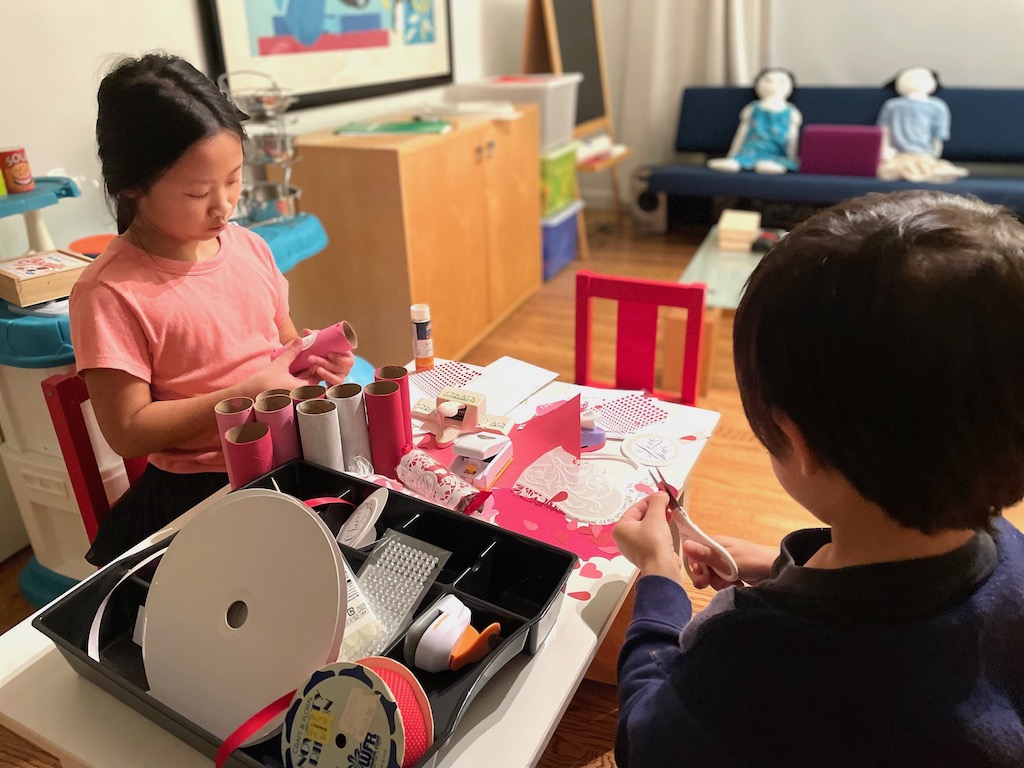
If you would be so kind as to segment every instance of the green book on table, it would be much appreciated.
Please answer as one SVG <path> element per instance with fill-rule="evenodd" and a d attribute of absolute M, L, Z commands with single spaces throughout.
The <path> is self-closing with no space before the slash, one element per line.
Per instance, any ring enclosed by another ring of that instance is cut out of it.
<path fill-rule="evenodd" d="M 334 130 L 334 134 L 439 134 L 448 132 L 451 128 L 451 123 L 443 120 L 413 120 L 394 121 L 350 122 Z"/>

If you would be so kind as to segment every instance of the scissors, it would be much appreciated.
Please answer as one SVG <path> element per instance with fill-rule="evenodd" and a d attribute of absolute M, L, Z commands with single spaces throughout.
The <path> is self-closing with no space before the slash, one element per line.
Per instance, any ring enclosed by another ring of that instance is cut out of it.
<path fill-rule="evenodd" d="M 727 563 L 728 569 L 724 571 L 717 568 L 712 568 L 719 576 L 730 582 L 739 581 L 739 569 L 735 560 L 723 546 L 705 533 L 693 522 L 658 468 L 652 468 L 651 474 L 656 486 L 669 496 L 669 509 L 672 514 L 672 523 L 671 527 L 674 547 L 681 559 L 688 576 L 692 579 L 693 574 L 687 558 L 682 551 L 682 540 L 692 540 L 704 545 L 715 551 Z"/>

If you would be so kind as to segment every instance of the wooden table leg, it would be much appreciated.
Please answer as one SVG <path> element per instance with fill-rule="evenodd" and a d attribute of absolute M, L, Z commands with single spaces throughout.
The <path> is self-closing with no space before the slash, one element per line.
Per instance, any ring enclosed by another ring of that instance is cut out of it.
<path fill-rule="evenodd" d="M 681 391 L 682 381 L 682 367 L 685 349 L 685 337 L 687 314 L 685 310 L 672 308 L 664 313 L 661 332 L 663 357 L 660 388 L 667 391 L 676 392 Z M 715 337 L 722 310 L 718 308 L 707 308 L 704 313 L 701 348 L 701 358 L 697 392 L 699 396 L 706 396 L 709 390 L 714 362 Z"/>

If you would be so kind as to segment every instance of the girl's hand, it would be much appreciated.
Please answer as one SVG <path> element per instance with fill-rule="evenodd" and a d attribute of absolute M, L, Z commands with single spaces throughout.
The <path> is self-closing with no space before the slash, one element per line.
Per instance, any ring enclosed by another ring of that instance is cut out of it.
<path fill-rule="evenodd" d="M 289 371 L 289 366 L 302 350 L 302 339 L 294 339 L 286 345 L 286 349 L 267 366 L 243 381 L 239 386 L 244 396 L 254 398 L 260 393 L 268 389 L 281 388 L 293 389 L 308 384 L 306 380 L 293 376 Z"/>
<path fill-rule="evenodd" d="M 310 368 L 302 375 L 309 383 L 314 384 L 324 381 L 328 387 L 343 383 L 353 367 L 355 360 L 354 354 L 350 351 L 343 353 L 328 353 L 325 357 L 310 355 Z M 308 329 L 303 329 L 303 337 L 315 331 Z"/>
<path fill-rule="evenodd" d="M 683 541 L 683 555 L 687 558 L 692 574 L 692 582 L 699 590 L 711 585 L 716 591 L 732 585 L 743 583 L 754 584 L 769 578 L 773 564 L 780 554 L 779 548 L 756 544 L 742 539 L 722 536 L 715 538 L 734 558 L 739 568 L 739 580 L 735 582 L 728 582 L 711 569 L 715 566 L 724 571 L 728 569 L 726 564 L 714 550 L 700 543 L 690 540 Z"/>
<path fill-rule="evenodd" d="M 630 507 L 623 515 L 613 529 L 613 537 L 621 553 L 641 570 L 641 575 L 661 575 L 682 584 L 682 561 L 674 550 L 672 533 L 669 526 L 668 497 L 664 492 L 659 492 Z"/>

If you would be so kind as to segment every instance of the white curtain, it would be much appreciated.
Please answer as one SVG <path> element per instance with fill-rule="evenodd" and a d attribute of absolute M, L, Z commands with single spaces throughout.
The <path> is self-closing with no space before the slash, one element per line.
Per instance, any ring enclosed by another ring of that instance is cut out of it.
<path fill-rule="evenodd" d="M 674 141 L 682 88 L 691 85 L 752 85 L 753 76 L 763 67 L 771 64 L 770 40 L 772 0 L 616 0 L 627 6 L 611 9 L 609 0 L 604 0 L 603 9 L 606 50 L 613 33 L 605 20 L 617 14 L 621 22 L 622 58 L 606 56 L 617 142 L 632 148 L 633 155 L 619 167 L 622 194 L 629 196 L 629 176 L 636 166 L 669 161 L 674 157 Z M 608 182 L 596 174 L 584 179 L 584 192 L 599 208 L 611 202 Z"/>

